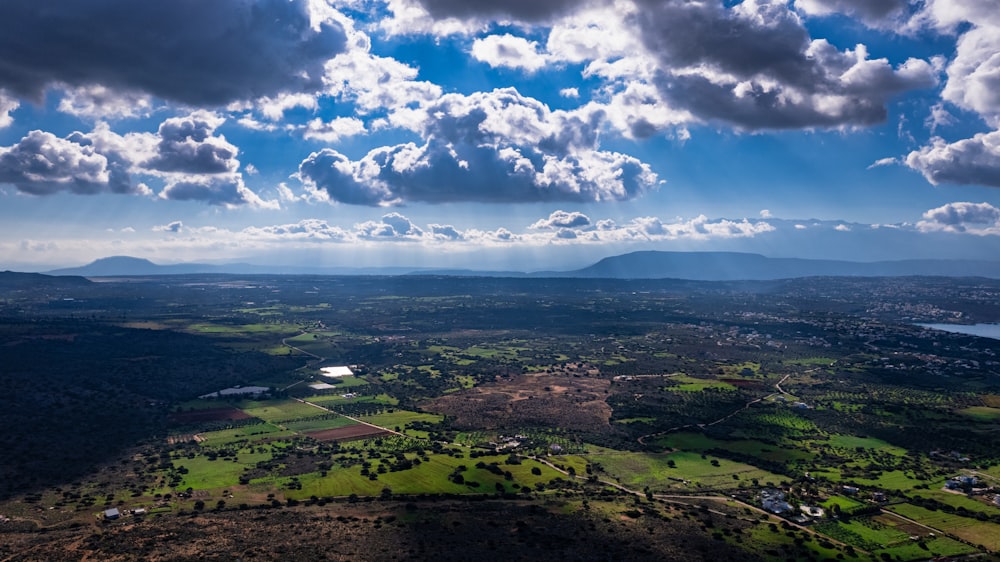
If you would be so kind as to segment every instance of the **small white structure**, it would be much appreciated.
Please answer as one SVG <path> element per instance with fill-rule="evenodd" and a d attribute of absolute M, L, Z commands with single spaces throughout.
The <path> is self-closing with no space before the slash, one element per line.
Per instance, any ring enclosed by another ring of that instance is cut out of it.
<path fill-rule="evenodd" d="M 227 388 L 216 392 L 202 395 L 198 398 L 215 398 L 232 395 L 258 395 L 266 393 L 270 391 L 271 388 L 259 386 L 239 386 Z"/>
<path fill-rule="evenodd" d="M 825 512 L 822 508 L 815 506 L 801 505 L 800 510 L 806 515 L 813 518 L 820 518 L 824 516 Z"/>
<path fill-rule="evenodd" d="M 327 390 L 337 388 L 336 385 L 332 385 L 327 383 L 315 383 L 307 385 L 312 389 L 317 390 Z"/>
<path fill-rule="evenodd" d="M 321 374 L 327 377 L 336 378 L 348 376 L 352 376 L 354 374 L 350 368 L 346 366 L 335 366 L 333 367 L 327 367 L 321 368 Z"/>

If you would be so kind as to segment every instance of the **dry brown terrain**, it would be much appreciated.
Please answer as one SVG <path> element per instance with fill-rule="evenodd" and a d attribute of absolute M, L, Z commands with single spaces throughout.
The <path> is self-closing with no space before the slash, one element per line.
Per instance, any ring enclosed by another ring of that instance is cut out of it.
<path fill-rule="evenodd" d="M 453 416 L 458 427 L 473 429 L 513 429 L 521 427 L 542 425 L 580 431 L 600 431 L 608 428 L 612 411 L 606 400 L 610 386 L 610 380 L 583 375 L 534 373 L 486 384 L 431 400 L 423 405 L 425 409 Z"/>
<path fill-rule="evenodd" d="M 225 407 L 183 412 L 177 412 L 170 414 L 169 419 L 171 423 L 180 424 L 197 423 L 213 421 L 224 421 L 250 419 L 252 416 L 241 410 L 231 407 Z"/>
<path fill-rule="evenodd" d="M 743 522 L 705 513 L 689 514 L 664 506 L 657 506 L 655 515 L 625 516 L 626 506 L 593 500 L 587 512 L 578 505 L 498 501 L 461 502 L 445 500 L 404 504 L 400 502 L 340 503 L 290 508 L 232 510 L 196 514 L 124 519 L 104 524 L 94 522 L 80 527 L 45 530 L 16 529 L 14 525 L 0 526 L 0 560 L 14 562 L 40 561 L 53 562 L 71 561 L 294 560 L 480 560 L 724 560 L 734 561 L 755 559 L 738 548 L 703 532 L 705 524 L 743 534 Z"/>
<path fill-rule="evenodd" d="M 305 433 L 310 437 L 319 441 L 332 441 L 356 439 L 363 437 L 373 437 L 379 435 L 387 434 L 387 432 L 379 428 L 363 424 L 357 424 L 348 426 Z"/>

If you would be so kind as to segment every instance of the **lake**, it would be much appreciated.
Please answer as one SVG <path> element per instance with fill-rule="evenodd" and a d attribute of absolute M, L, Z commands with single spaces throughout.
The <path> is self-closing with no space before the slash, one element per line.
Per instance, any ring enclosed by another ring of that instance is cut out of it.
<path fill-rule="evenodd" d="M 934 324 L 917 324 L 920 326 L 932 329 L 961 334 L 972 335 L 1000 340 L 1000 324 L 996 323 L 989 323 L 968 325 L 932 323 Z"/>

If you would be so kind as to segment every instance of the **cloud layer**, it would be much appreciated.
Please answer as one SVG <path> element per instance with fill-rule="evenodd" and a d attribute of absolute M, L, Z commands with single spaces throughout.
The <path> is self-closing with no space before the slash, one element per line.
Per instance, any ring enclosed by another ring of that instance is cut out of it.
<path fill-rule="evenodd" d="M 160 198 L 176 200 L 194 200 L 227 207 L 246 205 L 276 208 L 276 203 L 263 200 L 244 184 L 237 155 L 239 149 L 213 133 L 225 120 L 212 112 L 196 111 L 186 116 L 166 119 L 160 126 L 157 134 L 133 133 L 123 136 L 114 133 L 106 123 L 98 123 L 91 133 L 74 132 L 63 139 L 39 130 L 32 131 L 13 146 L 0 147 L 0 183 L 11 183 L 21 192 L 41 196 L 65 192 L 86 195 L 109 193 L 150 195 L 150 188 L 136 177 L 158 178 L 165 183 Z"/>
<path fill-rule="evenodd" d="M 546 106 L 511 89 L 469 95 L 449 94 L 424 107 L 410 124 L 426 141 L 420 145 L 413 142 L 374 149 L 357 162 L 330 148 L 313 153 L 300 164 L 298 176 L 307 188 L 329 200 L 356 205 L 388 205 L 406 202 L 442 203 L 447 202 L 509 203 L 556 201 L 596 202 L 629 200 L 656 186 L 657 178 L 648 165 L 629 155 L 596 149 L 600 114 L 552 111 Z"/>
<path fill-rule="evenodd" d="M 325 62 L 346 48 L 346 31 L 335 21 L 314 21 L 307 0 L 216 0 L 209 2 L 190 0 L 164 2 L 47 0 L 43 6 L 31 0 L 11 0 L 4 3 L 4 16 L 0 21 L 0 86 L 18 95 L 40 100 L 44 90 L 54 85 L 89 86 L 97 84 L 108 87 L 149 93 L 161 98 L 191 104 L 221 105 L 234 100 L 252 99 L 285 91 L 314 89 L 320 85 Z"/>

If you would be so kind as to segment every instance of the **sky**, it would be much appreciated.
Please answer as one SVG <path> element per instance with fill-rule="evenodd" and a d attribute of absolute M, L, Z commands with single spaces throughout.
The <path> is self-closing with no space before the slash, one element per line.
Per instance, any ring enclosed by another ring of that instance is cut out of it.
<path fill-rule="evenodd" d="M 0 27 L 0 269 L 36 271 L 83 264 L 106 256 L 129 255 L 164 264 L 186 262 L 361 267 L 390 266 L 532 271 L 582 267 L 604 257 L 639 250 L 754 252 L 774 257 L 830 258 L 863 261 L 924 258 L 1000 259 L 1000 17 L 995 0 L 279 0 L 136 2 L 132 0 L 6 0 Z"/>

